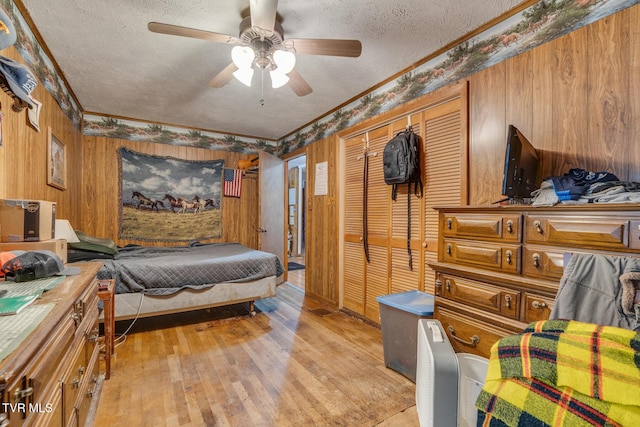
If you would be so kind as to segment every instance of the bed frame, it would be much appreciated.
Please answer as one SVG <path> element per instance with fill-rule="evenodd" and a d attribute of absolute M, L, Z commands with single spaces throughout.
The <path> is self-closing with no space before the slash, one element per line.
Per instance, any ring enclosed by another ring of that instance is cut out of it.
<path fill-rule="evenodd" d="M 224 282 L 203 290 L 193 290 L 188 288 L 171 295 L 153 295 L 138 293 L 115 294 L 115 321 L 162 315 L 222 306 L 246 302 L 250 302 L 249 316 L 255 316 L 254 301 L 259 299 L 274 297 L 276 293 L 276 287 L 283 282 L 283 276 L 272 276 L 248 282 Z"/>

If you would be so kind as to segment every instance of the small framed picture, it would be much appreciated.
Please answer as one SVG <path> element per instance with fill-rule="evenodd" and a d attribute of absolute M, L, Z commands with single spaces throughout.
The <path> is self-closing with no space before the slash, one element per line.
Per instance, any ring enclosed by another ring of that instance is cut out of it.
<path fill-rule="evenodd" d="M 66 190 L 66 148 L 64 143 L 52 133 L 51 128 L 48 128 L 47 145 L 47 184 L 62 190 Z"/>

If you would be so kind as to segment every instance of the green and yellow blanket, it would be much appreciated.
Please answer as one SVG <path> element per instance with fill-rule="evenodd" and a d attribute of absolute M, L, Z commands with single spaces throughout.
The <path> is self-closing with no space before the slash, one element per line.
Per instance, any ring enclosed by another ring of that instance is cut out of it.
<path fill-rule="evenodd" d="M 640 335 L 630 330 L 566 320 L 550 320 L 532 323 L 520 334 L 509 336 L 498 341 L 492 348 L 488 370 L 484 386 L 476 402 L 479 412 L 477 426 L 513 426 L 531 427 L 544 426 L 640 426 Z"/>

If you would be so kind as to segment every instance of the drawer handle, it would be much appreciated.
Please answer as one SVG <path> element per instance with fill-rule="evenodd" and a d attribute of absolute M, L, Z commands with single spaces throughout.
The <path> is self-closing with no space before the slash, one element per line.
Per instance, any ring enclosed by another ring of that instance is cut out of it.
<path fill-rule="evenodd" d="M 455 335 L 455 331 L 453 326 L 449 325 L 448 328 L 449 333 L 451 334 L 452 338 L 468 346 L 475 346 L 480 342 L 480 338 L 476 335 L 472 336 L 470 341 L 467 341 L 458 337 Z"/>
<path fill-rule="evenodd" d="M 25 389 L 16 389 L 13 394 L 14 402 L 18 402 L 32 395 L 34 391 L 33 387 L 29 387 Z"/>
<path fill-rule="evenodd" d="M 511 309 L 511 303 L 512 297 L 509 295 L 505 295 L 505 304 L 507 309 Z"/>
<path fill-rule="evenodd" d="M 508 220 L 507 223 L 507 232 L 510 234 L 514 233 L 513 232 L 513 222 L 512 220 Z"/>
<path fill-rule="evenodd" d="M 98 328 L 94 328 L 91 332 L 90 334 L 86 334 L 87 340 L 94 344 L 98 342 L 99 336 L 99 330 Z"/>
<path fill-rule="evenodd" d="M 452 228 L 452 220 L 453 219 L 449 218 L 447 220 L 447 226 L 448 230 L 451 230 Z"/>
<path fill-rule="evenodd" d="M 535 220 L 533 224 L 536 230 L 539 234 L 543 234 L 543 231 L 541 227 L 541 222 L 539 220 Z"/>
<path fill-rule="evenodd" d="M 540 255 L 536 253 L 534 253 L 533 256 L 533 265 L 536 269 L 540 268 Z"/>
<path fill-rule="evenodd" d="M 436 295 L 440 296 L 441 295 L 442 283 L 441 279 L 439 278 L 437 278 L 435 282 L 435 285 Z"/>
<path fill-rule="evenodd" d="M 512 264 L 512 260 L 513 254 L 511 250 L 507 250 L 506 253 L 506 260 L 508 264 Z"/>
<path fill-rule="evenodd" d="M 446 291 L 449 292 L 451 291 L 451 282 L 448 278 L 445 282 Z"/>
<path fill-rule="evenodd" d="M 547 306 L 548 305 L 544 302 L 533 301 L 531 305 L 532 305 L 533 308 L 538 309 L 546 308 Z"/>
<path fill-rule="evenodd" d="M 447 244 L 446 249 L 446 253 L 449 255 L 453 254 L 452 253 L 452 246 L 451 244 Z"/>

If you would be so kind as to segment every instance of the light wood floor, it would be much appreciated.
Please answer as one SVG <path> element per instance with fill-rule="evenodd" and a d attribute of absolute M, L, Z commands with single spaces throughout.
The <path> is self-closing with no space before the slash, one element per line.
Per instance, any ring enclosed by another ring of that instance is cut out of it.
<path fill-rule="evenodd" d="M 117 347 L 110 380 L 104 380 L 94 426 L 358 426 L 419 426 L 415 409 L 415 384 L 384 365 L 381 333 L 379 329 L 305 297 L 300 290 L 288 284 L 278 286 L 277 297 L 256 302 L 257 317 L 247 317 L 247 305 L 242 305 L 151 319 L 140 319 L 123 344 Z M 118 324 L 118 329 L 128 326 Z"/>
<path fill-rule="evenodd" d="M 287 279 L 288 283 L 300 289 L 305 290 L 305 276 L 306 272 L 305 268 L 300 270 L 289 270 L 287 274 L 288 274 Z M 305 257 L 289 257 L 289 261 L 295 262 L 299 264 L 305 265 Z"/>

